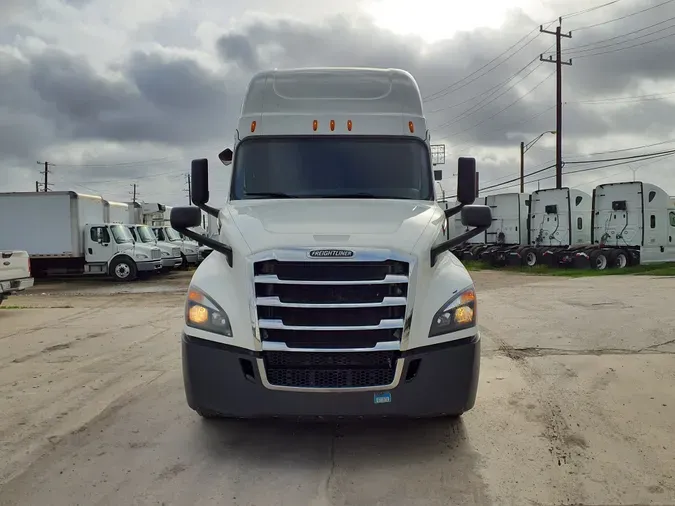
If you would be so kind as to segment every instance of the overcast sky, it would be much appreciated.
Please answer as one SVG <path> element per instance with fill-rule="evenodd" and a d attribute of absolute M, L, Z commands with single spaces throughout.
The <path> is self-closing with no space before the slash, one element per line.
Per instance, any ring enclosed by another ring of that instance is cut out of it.
<path fill-rule="evenodd" d="M 476 156 L 483 187 L 518 176 L 520 141 L 529 142 L 543 132 L 555 129 L 555 64 L 539 62 L 539 53 L 549 54 L 556 37 L 539 33 L 539 23 L 554 31 L 556 17 L 563 16 L 563 33 L 572 30 L 572 39 L 563 39 L 563 55 L 573 58 L 573 66 L 564 66 L 564 160 L 607 159 L 675 148 L 675 98 L 675 0 L 633 0 L 555 1 L 543 0 L 473 0 L 469 2 L 422 0 L 344 0 L 335 3 L 312 0 L 55 0 L 2 0 L 0 27 L 0 191 L 33 191 L 41 168 L 36 162 L 53 162 L 52 189 L 101 194 L 109 200 L 130 200 L 131 185 L 137 182 L 140 199 L 174 205 L 186 204 L 185 179 L 191 158 L 210 158 L 213 202 L 219 203 L 225 195 L 226 168 L 217 162 L 217 152 L 231 145 L 243 91 L 252 74 L 260 69 L 302 66 L 367 66 L 404 68 L 416 77 L 422 91 L 433 142 L 447 145 L 443 185 L 449 193 L 454 190 L 453 174 L 457 156 Z M 675 175 L 672 157 L 565 175 L 564 184 L 588 191 L 601 182 L 638 179 L 658 184 L 675 196 Z M 526 154 L 526 173 L 552 164 L 555 156 L 555 136 L 546 134 Z M 526 190 L 554 186 L 555 179 L 535 180 L 555 173 L 552 169 L 529 178 Z M 578 171 L 591 165 L 567 164 L 565 171 Z M 517 185 L 491 191 L 517 191 Z"/>

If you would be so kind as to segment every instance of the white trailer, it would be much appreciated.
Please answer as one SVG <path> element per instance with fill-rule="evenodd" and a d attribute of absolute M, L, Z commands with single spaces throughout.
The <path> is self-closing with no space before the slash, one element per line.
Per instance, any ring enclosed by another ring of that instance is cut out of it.
<path fill-rule="evenodd" d="M 107 223 L 105 217 L 105 204 L 101 197 L 63 191 L 59 192 L 30 192 L 0 193 L 0 249 L 20 249 L 29 252 L 34 277 L 59 274 L 109 275 L 120 281 L 134 280 L 138 272 L 155 271 L 161 269 L 161 254 L 158 248 L 135 244 L 126 225 Z"/>
<path fill-rule="evenodd" d="M 104 200 L 104 223 L 111 223 L 127 224 L 129 221 L 129 206 L 127 203 L 115 202 Z"/>
<path fill-rule="evenodd" d="M 579 267 L 588 267 L 601 270 L 612 267 L 623 268 L 632 265 L 648 264 L 675 261 L 675 201 L 661 188 L 655 185 L 638 181 L 601 184 L 593 190 L 592 229 L 592 246 L 576 252 L 575 264 Z"/>
<path fill-rule="evenodd" d="M 143 210 L 141 204 L 137 202 L 128 202 L 128 210 L 129 214 L 126 223 L 129 224 L 143 224 Z"/>

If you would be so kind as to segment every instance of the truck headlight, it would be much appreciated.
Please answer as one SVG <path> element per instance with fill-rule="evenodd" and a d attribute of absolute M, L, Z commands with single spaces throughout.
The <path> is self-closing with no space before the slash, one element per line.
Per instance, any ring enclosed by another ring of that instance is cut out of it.
<path fill-rule="evenodd" d="M 472 286 L 454 295 L 451 299 L 447 301 L 435 315 L 432 321 L 429 333 L 429 337 L 433 337 L 444 334 L 471 327 L 476 325 L 476 296 L 474 287 Z"/>
<path fill-rule="evenodd" d="M 161 253 L 163 257 L 168 257 L 171 255 L 168 252 L 164 251 L 161 252 Z"/>
<path fill-rule="evenodd" d="M 150 258 L 147 255 L 138 253 L 134 256 L 136 256 L 136 258 L 140 260 L 146 259 Z"/>
<path fill-rule="evenodd" d="M 195 252 L 195 250 L 191 248 L 186 248 L 186 253 L 190 254 L 194 254 Z"/>
<path fill-rule="evenodd" d="M 195 288 L 190 288 L 186 304 L 186 324 L 191 327 L 215 333 L 229 337 L 233 336 L 231 327 L 228 316 L 223 309 L 219 306 L 209 297 L 201 291 Z"/>

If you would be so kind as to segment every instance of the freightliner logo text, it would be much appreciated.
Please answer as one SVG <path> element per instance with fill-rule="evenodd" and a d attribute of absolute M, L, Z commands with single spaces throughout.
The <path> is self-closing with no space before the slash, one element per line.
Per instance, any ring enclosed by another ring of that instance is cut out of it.
<path fill-rule="evenodd" d="M 354 252 L 350 250 L 338 249 L 323 249 L 319 250 L 313 250 L 309 252 L 309 256 L 315 258 L 346 258 L 353 257 Z"/>

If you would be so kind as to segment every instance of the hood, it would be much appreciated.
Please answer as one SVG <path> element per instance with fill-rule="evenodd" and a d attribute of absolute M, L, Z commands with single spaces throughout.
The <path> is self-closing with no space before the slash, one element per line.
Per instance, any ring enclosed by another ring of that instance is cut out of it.
<path fill-rule="evenodd" d="M 391 248 L 411 252 L 431 220 L 436 217 L 440 223 L 442 212 L 435 202 L 404 200 L 365 199 L 291 199 L 283 200 L 238 201 L 229 205 L 225 210 L 229 215 L 224 216 L 224 227 L 235 226 L 253 253 L 267 249 L 298 246 L 311 247 L 339 246 Z"/>

